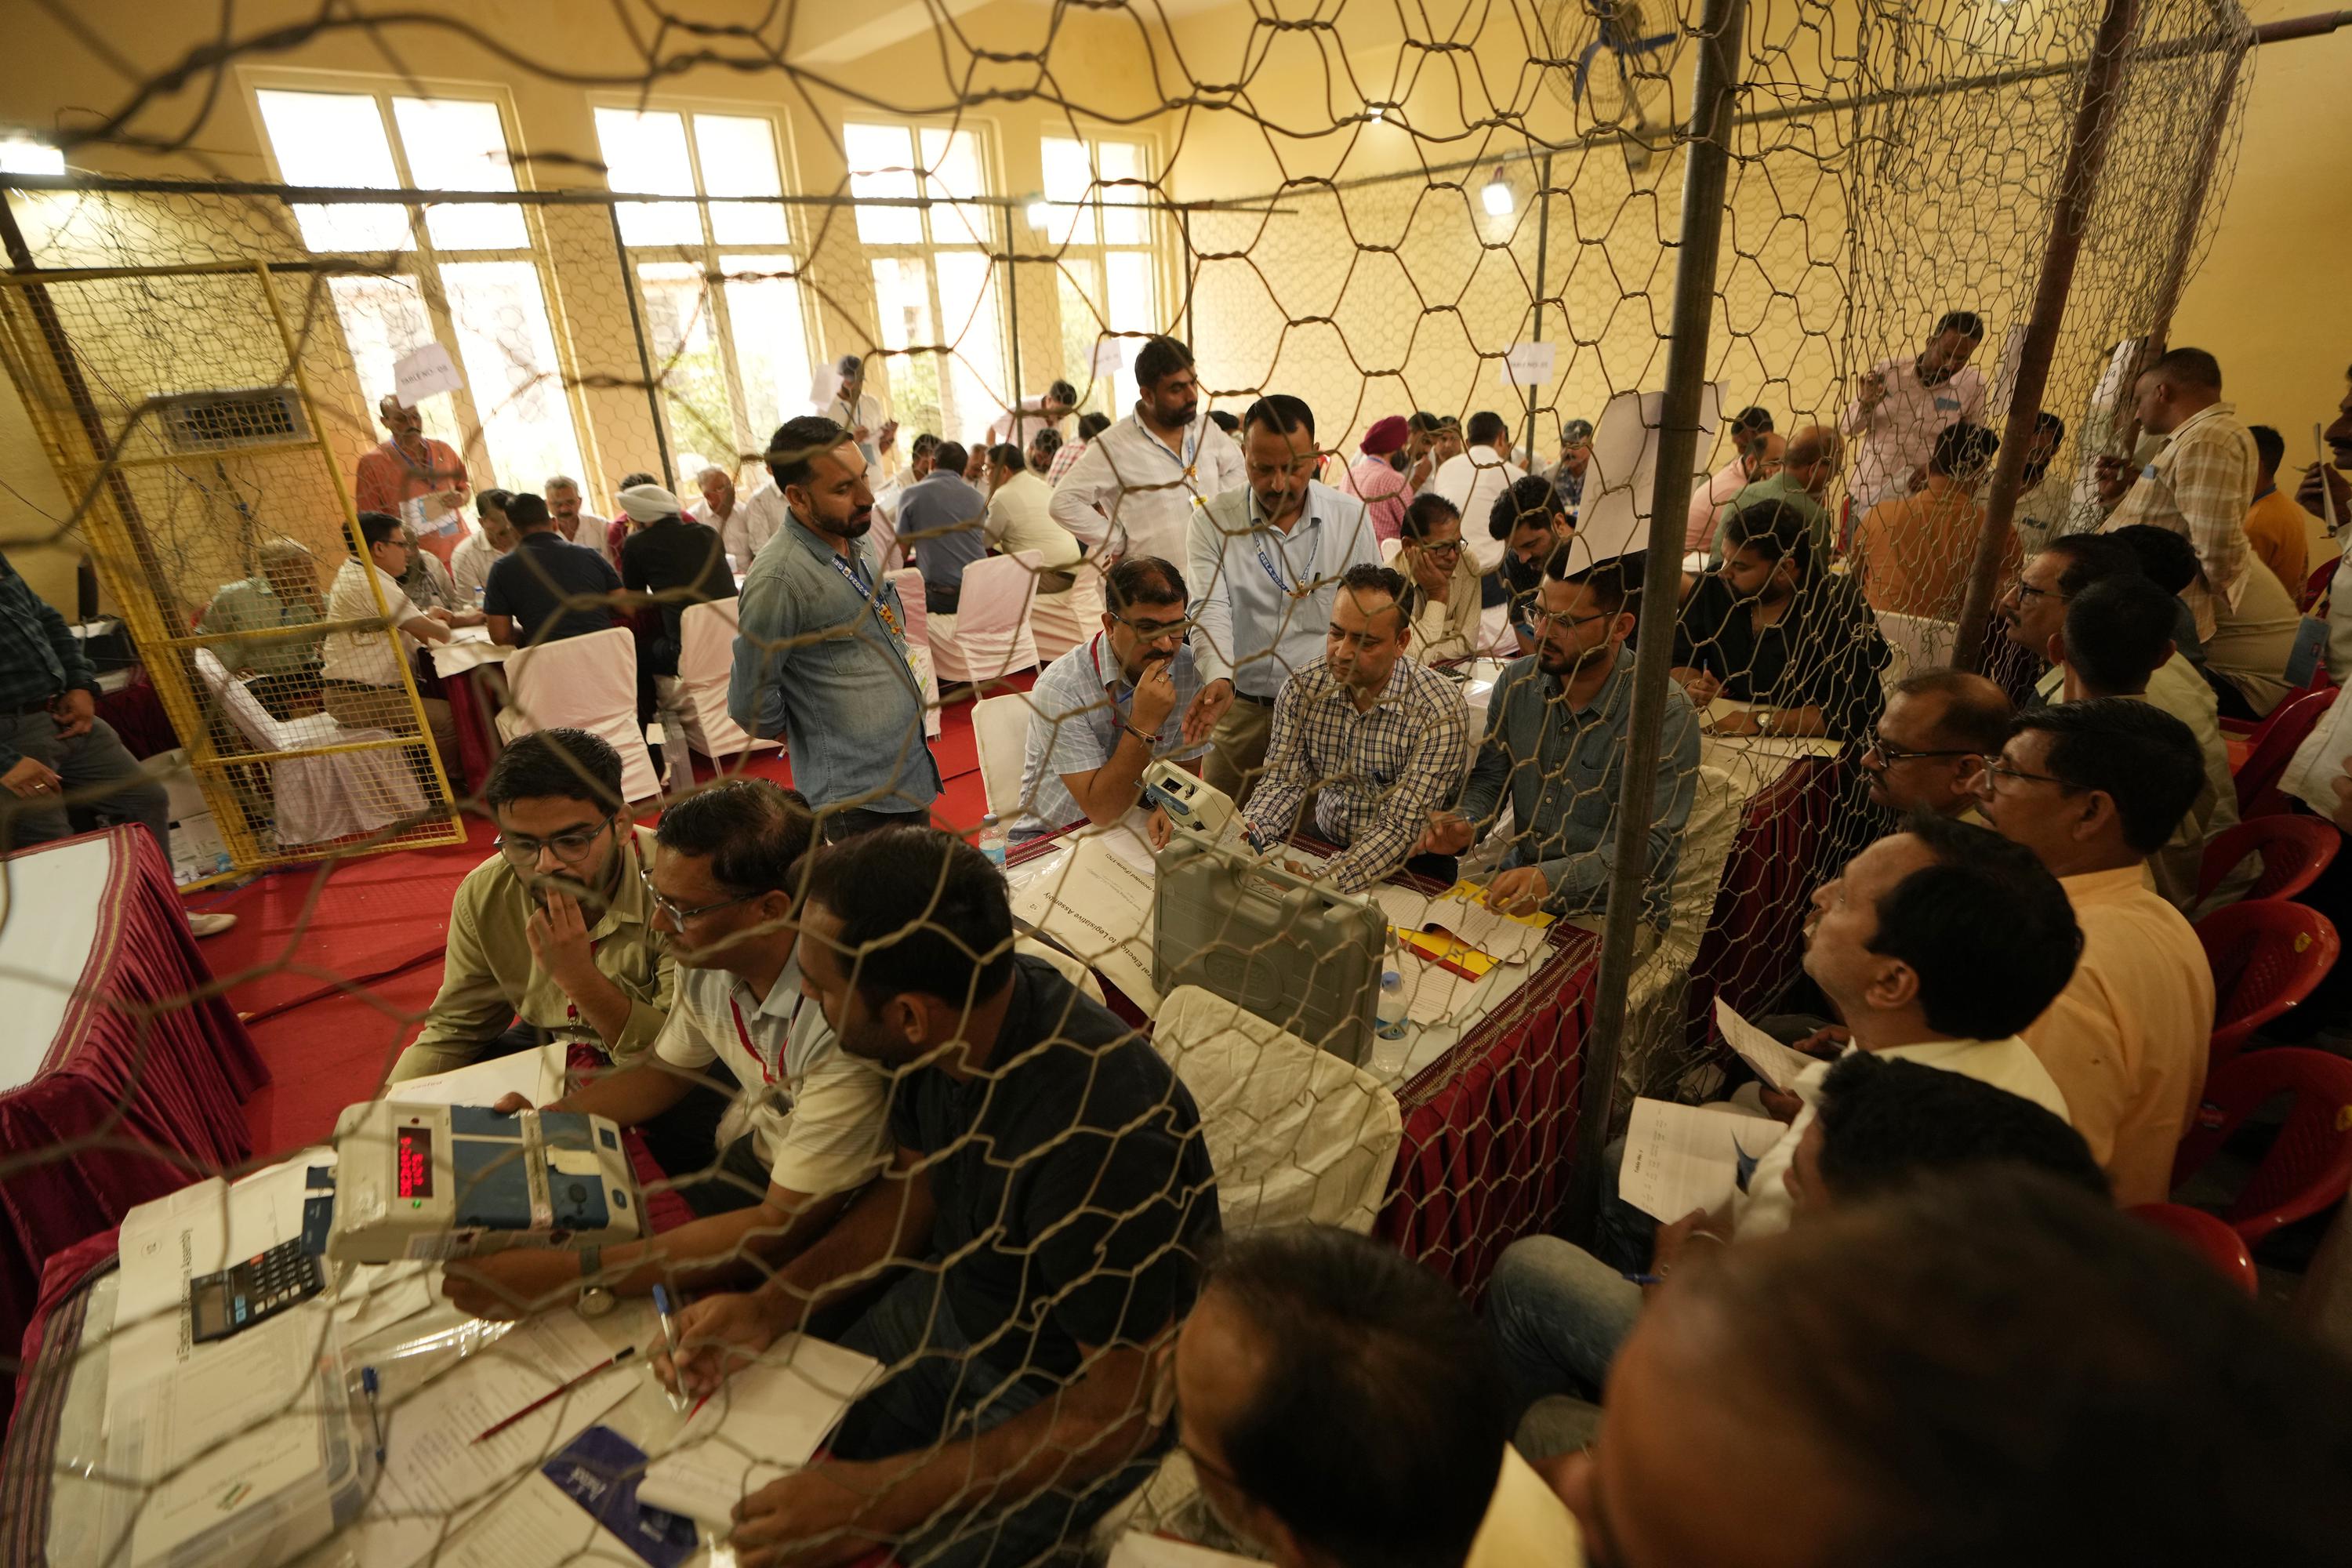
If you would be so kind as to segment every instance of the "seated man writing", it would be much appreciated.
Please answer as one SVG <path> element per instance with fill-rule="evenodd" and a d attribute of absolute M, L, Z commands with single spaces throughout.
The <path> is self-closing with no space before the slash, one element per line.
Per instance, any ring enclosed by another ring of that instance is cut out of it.
<path fill-rule="evenodd" d="M 664 1379 L 698 1397 L 825 1301 L 903 1270 L 842 1340 L 883 1363 L 887 1378 L 852 1406 L 825 1460 L 758 1489 L 738 1505 L 732 1538 L 738 1551 L 813 1563 L 847 1563 L 886 1542 L 908 1563 L 1030 1563 L 1097 1519 L 1150 1473 L 1157 1437 L 1146 1392 L 1149 1363 L 1192 1306 L 1201 1252 L 1220 1229 L 1215 1183 L 1192 1098 L 1150 1046 L 1039 960 L 1015 955 L 1004 880 L 975 848 L 931 829 L 888 828 L 829 846 L 810 857 L 800 918 L 804 985 L 846 1050 L 895 1074 L 896 1163 L 825 1233 L 756 1291 L 704 1298 L 679 1316 L 680 1357 L 654 1362 Z"/>
<path fill-rule="evenodd" d="M 559 728 L 526 733 L 501 755 L 484 786 L 483 800 L 499 829 L 496 853 L 461 881 L 450 914 L 443 983 L 421 1031 L 391 1068 L 389 1093 L 404 1081 L 561 1040 L 586 1043 L 622 1067 L 636 1065 L 651 1051 L 671 1008 L 676 965 L 652 924 L 653 904 L 641 868 L 651 854 L 653 835 L 628 824 L 621 791 L 622 760 L 606 742 L 584 731 Z M 700 1087 L 644 1128 L 646 1142 L 665 1171 L 681 1178 L 712 1163 L 712 1135 L 728 1095 Z"/>
<path fill-rule="evenodd" d="M 1488 701 L 1486 734 L 1458 810 L 1433 814 L 1415 847 L 1419 853 L 1457 855 L 1481 837 L 1499 817 L 1507 790 L 1517 830 L 1505 866 L 1488 885 L 1488 902 L 1504 912 L 1588 913 L 1602 907 L 1616 853 L 1615 814 L 1626 774 L 1626 739 L 1632 713 L 1633 661 L 1622 650 L 1636 624 L 1624 565 L 1610 561 L 1570 577 L 1556 556 L 1529 613 L 1536 638 L 1534 654 L 1506 666 Z M 1700 742 L 1690 703 L 1670 691 L 1664 712 L 1659 755 L 1652 761 L 1654 820 L 1648 841 L 1643 910 L 1651 928 L 1663 929 L 1669 914 L 1669 891 L 1695 794 Z"/>
<path fill-rule="evenodd" d="M 1459 685 L 1410 658 L 1404 579 L 1390 568 L 1358 563 L 1344 572 L 1332 605 L 1323 655 L 1290 675 L 1276 702 L 1264 777 L 1245 809 L 1244 833 L 1261 850 L 1281 843 L 1296 829 L 1310 792 L 1315 792 L 1311 830 L 1341 847 L 1319 873 L 1345 890 L 1361 889 L 1407 865 L 1421 827 L 1460 787 L 1469 752 L 1467 709 Z M 1448 855 L 1412 868 L 1451 884 L 1455 869 Z"/>
<path fill-rule="evenodd" d="M 1108 574 L 1102 631 L 1059 657 L 1038 677 L 1028 696 L 1032 710 L 1025 743 L 1020 813 L 1010 825 L 1010 837 L 1017 843 L 1082 822 L 1114 825 L 1139 803 L 1141 775 L 1157 756 L 1196 762 L 1208 749 L 1210 724 L 1192 717 L 1202 682 L 1187 637 L 1187 584 L 1173 564 L 1152 556 L 1129 556 Z"/>
<path fill-rule="evenodd" d="M 814 817 L 803 797 L 765 780 L 740 778 L 717 783 L 670 805 L 662 816 L 648 881 L 656 931 L 667 937 L 677 959 L 675 1003 L 648 1059 L 601 1078 L 543 1109 L 604 1115 L 623 1127 L 644 1125 L 687 1100 L 713 1062 L 722 1063 L 743 1094 L 723 1125 L 710 1213 L 648 1241 L 604 1248 L 520 1248 L 497 1253 L 445 1272 L 444 1291 L 461 1309 L 492 1318 L 577 1302 L 593 1314 L 619 1294 L 646 1294 L 656 1283 L 748 1287 L 797 1254 L 889 1160 L 888 1079 L 869 1062 L 843 1053 L 820 1011 L 802 993 L 791 871 L 814 841 Z M 497 1108 L 509 1112 L 525 1109 L 524 1097 L 509 1094 Z"/>

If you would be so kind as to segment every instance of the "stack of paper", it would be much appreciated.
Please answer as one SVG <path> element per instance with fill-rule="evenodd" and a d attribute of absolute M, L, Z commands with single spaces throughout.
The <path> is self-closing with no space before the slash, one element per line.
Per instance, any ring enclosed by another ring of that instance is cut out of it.
<path fill-rule="evenodd" d="M 1629 1123 L 1618 1194 L 1626 1202 L 1663 1222 L 1672 1223 L 1696 1210 L 1716 1210 L 1743 1187 L 1758 1159 L 1780 1141 L 1788 1129 L 1777 1120 L 1724 1110 L 1692 1107 L 1649 1099 L 1636 1099 Z"/>
<path fill-rule="evenodd" d="M 1113 847 L 1110 835 L 1083 835 L 1065 854 L 1057 854 L 1017 889 L 1012 900 L 1013 912 L 1052 937 L 1101 973 L 1105 979 L 1147 1012 L 1157 1007 L 1160 997 L 1151 979 L 1156 880 L 1149 861 L 1139 865 L 1131 851 Z"/>
<path fill-rule="evenodd" d="M 1819 1059 L 1775 1040 L 1740 1015 L 1719 997 L 1714 1006 L 1718 1030 L 1727 1044 L 1747 1063 L 1768 1087 L 1784 1093 L 1791 1089 L 1799 1074 L 1818 1064 Z"/>
<path fill-rule="evenodd" d="M 874 1359 L 822 1341 L 797 1336 L 781 1342 L 762 1360 L 732 1374 L 719 1390 L 696 1408 L 667 1452 L 649 1464 L 638 1487 L 639 1502 L 719 1525 L 731 1521 L 734 1508 L 746 1495 L 808 1463 L 854 1401 L 881 1377 L 882 1368 Z"/>

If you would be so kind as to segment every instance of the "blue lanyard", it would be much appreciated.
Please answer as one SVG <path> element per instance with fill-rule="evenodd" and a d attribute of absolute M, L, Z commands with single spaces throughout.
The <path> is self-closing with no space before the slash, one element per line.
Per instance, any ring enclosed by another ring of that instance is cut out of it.
<path fill-rule="evenodd" d="M 1312 589 L 1303 574 L 1296 586 L 1286 581 L 1267 552 L 1263 534 L 1271 525 L 1263 523 L 1255 532 L 1254 546 L 1261 565 L 1278 593 L 1295 600 L 1303 600 Z M 1302 500 L 1302 513 L 1298 526 L 1306 527 L 1314 521 L 1306 513 Z M 1288 558 L 1285 555 L 1285 564 L 1288 565 Z"/>
<path fill-rule="evenodd" d="M 829 552 L 828 559 L 835 569 L 857 590 L 861 597 L 867 601 L 886 632 L 897 643 L 903 645 L 904 636 L 897 618 L 883 601 L 877 589 L 868 584 L 860 567 L 852 567 L 838 552 Z"/>

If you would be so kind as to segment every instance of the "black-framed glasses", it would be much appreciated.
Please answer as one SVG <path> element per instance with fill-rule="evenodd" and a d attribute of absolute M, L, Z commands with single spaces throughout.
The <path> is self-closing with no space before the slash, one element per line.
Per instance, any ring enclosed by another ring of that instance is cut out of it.
<path fill-rule="evenodd" d="M 2035 598 L 2049 597 L 2063 603 L 2069 602 L 2069 596 L 2056 590 L 2041 588 L 2028 584 L 2021 577 L 2012 579 L 2011 589 L 2017 595 L 2021 605 Z"/>
<path fill-rule="evenodd" d="M 560 862 L 576 867 L 590 857 L 600 836 L 616 820 L 617 814 L 609 814 L 593 826 L 570 829 L 541 838 L 503 832 L 493 842 L 493 846 L 512 863 L 524 866 L 535 864 L 542 852 L 551 852 Z"/>
<path fill-rule="evenodd" d="M 1152 641 L 1170 637 L 1182 637 L 1187 636 L 1193 624 L 1190 617 L 1169 621 L 1139 620 L 1112 611 L 1112 618 L 1145 640 Z"/>
<path fill-rule="evenodd" d="M 682 907 L 658 891 L 647 869 L 640 867 L 638 874 L 650 901 L 656 911 L 675 926 L 681 927 L 688 921 L 722 910 L 745 904 L 763 896 L 760 891 L 719 900 L 691 908 Z"/>
<path fill-rule="evenodd" d="M 2028 772 L 2011 765 L 1997 755 L 1979 755 L 1979 764 L 1983 771 L 1983 787 L 1989 791 L 1998 779 L 2004 778 L 2022 782 L 2044 782 L 2053 784 L 2066 793 L 2079 793 L 2083 787 L 2053 775 Z"/>
<path fill-rule="evenodd" d="M 1561 612 L 1552 612 L 1537 605 L 1531 605 L 1527 612 L 1527 619 L 1531 628 L 1539 630 L 1548 626 L 1556 624 L 1571 628 L 1616 618 L 1612 613 L 1600 613 L 1579 616 Z"/>
<path fill-rule="evenodd" d="M 1459 555 L 1465 547 L 1465 542 L 1457 538 L 1451 541 L 1437 542 L 1423 541 L 1413 541 L 1413 544 L 1424 553 Z"/>
<path fill-rule="evenodd" d="M 1875 754 L 1887 767 L 1913 760 L 1963 758 L 1976 758 L 1981 763 L 1981 754 L 1967 750 L 1906 750 L 1891 744 L 1882 736 L 1874 734 L 1865 749 L 1865 755 Z"/>

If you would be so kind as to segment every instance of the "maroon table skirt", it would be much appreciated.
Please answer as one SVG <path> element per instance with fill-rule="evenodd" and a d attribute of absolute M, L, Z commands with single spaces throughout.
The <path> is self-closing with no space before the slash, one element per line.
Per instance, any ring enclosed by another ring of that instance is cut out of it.
<path fill-rule="evenodd" d="M 45 1258 L 117 1225 L 129 1208 L 247 1160 L 252 1151 L 242 1105 L 269 1077 L 246 1029 L 224 997 L 207 993 L 214 979 L 190 932 L 163 856 L 145 829 L 125 826 L 88 837 L 106 839 L 110 852 L 96 939 L 78 982 L 72 1005 L 36 1077 L 0 1096 L 0 1344 L 16 1347 L 34 1310 Z M 54 845 L 20 852 L 19 862 L 58 847 Z M 0 1379 L 13 1379 L 13 1366 L 0 1362 Z"/>

